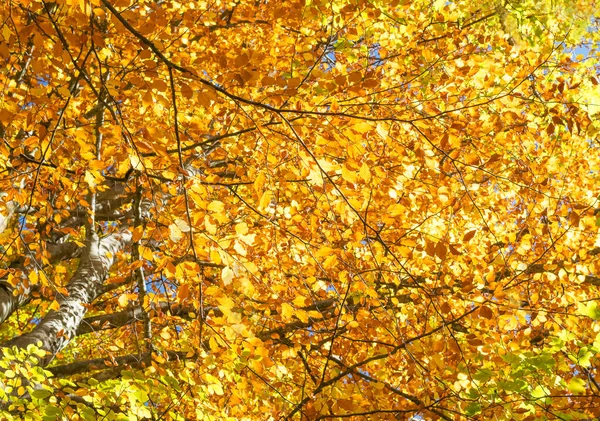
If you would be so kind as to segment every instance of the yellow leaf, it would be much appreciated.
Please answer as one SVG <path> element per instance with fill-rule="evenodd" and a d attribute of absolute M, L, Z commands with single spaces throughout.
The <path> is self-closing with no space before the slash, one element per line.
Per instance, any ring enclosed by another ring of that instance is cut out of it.
<path fill-rule="evenodd" d="M 128 294 L 123 294 L 119 296 L 118 300 L 118 304 L 122 307 L 127 307 L 129 302 L 129 298 Z"/>
<path fill-rule="evenodd" d="M 91 170 L 100 170 L 104 169 L 106 165 L 103 161 L 94 159 L 94 160 L 89 161 L 87 164 L 87 168 Z"/>
<path fill-rule="evenodd" d="M 141 162 L 139 157 L 134 153 L 133 153 L 129 155 L 129 160 L 131 164 L 131 167 L 135 170 L 142 170 L 143 168 L 143 166 Z M 128 165 L 127 168 L 129 167 Z"/>
<path fill-rule="evenodd" d="M 208 385 L 208 390 L 209 394 L 223 395 L 224 393 L 222 386 L 218 383 L 214 383 L 216 384 L 212 384 Z"/>
<path fill-rule="evenodd" d="M 235 60 L 235 66 L 237 67 L 241 67 L 247 64 L 249 60 L 248 55 L 244 53 L 238 55 Z"/>
<path fill-rule="evenodd" d="M 91 170 L 86 170 L 85 172 L 84 181 L 88 184 L 90 188 L 95 188 L 102 180 L 102 176 L 95 170 L 89 171 Z"/>
<path fill-rule="evenodd" d="M 377 132 L 382 139 L 385 140 L 387 139 L 389 131 L 390 130 L 385 127 L 384 127 L 382 123 L 378 123 L 376 129 Z"/>
<path fill-rule="evenodd" d="M 215 338 L 211 336 L 209 340 L 209 346 L 211 350 L 211 351 L 215 352 L 214 351 L 218 350 L 219 346 Z"/>
<path fill-rule="evenodd" d="M 240 240 L 248 245 L 252 246 L 254 243 L 255 242 L 256 234 L 250 234 L 248 235 L 241 235 L 239 238 Z"/>
<path fill-rule="evenodd" d="M 154 103 L 154 99 L 150 90 L 147 90 L 142 99 L 142 103 L 144 107 L 147 107 Z"/>
<path fill-rule="evenodd" d="M 273 193 L 269 190 L 268 190 L 263 193 L 259 202 L 259 208 L 264 209 L 266 209 L 271 203 L 273 197 Z"/>
<path fill-rule="evenodd" d="M 295 313 L 294 313 L 297 318 L 304 323 L 308 323 L 309 319 L 308 313 L 306 311 L 302 310 L 296 310 Z"/>
<path fill-rule="evenodd" d="M 253 185 L 255 191 L 258 192 L 262 191 L 263 188 L 265 183 L 266 178 L 264 174 L 262 173 L 260 173 L 256 178 Z"/>
<path fill-rule="evenodd" d="M 335 255 L 331 255 L 323 262 L 323 266 L 325 269 L 329 269 L 335 266 L 337 262 L 337 256 Z"/>
<path fill-rule="evenodd" d="M 284 321 L 288 321 L 291 319 L 295 312 L 294 308 L 289 304 L 287 303 L 283 303 L 281 307 L 281 316 Z"/>
<path fill-rule="evenodd" d="M 233 279 L 234 275 L 233 271 L 227 266 L 225 266 L 222 270 L 221 275 L 224 285 L 229 285 Z"/>
<path fill-rule="evenodd" d="M 181 283 L 183 284 L 180 284 L 177 290 L 177 295 L 178 299 L 183 300 L 187 299 L 190 295 L 190 288 L 189 284 L 185 283 Z"/>
<path fill-rule="evenodd" d="M 230 312 L 231 310 L 235 305 L 235 303 L 231 298 L 227 297 L 221 297 L 217 299 L 219 303 L 219 309 L 225 313 L 226 312 Z"/>
<path fill-rule="evenodd" d="M 306 297 L 302 296 L 298 296 L 293 300 L 293 304 L 297 307 L 304 307 L 306 302 Z"/>
<path fill-rule="evenodd" d="M 346 166 L 342 166 L 342 178 L 350 183 L 355 183 L 357 178 L 357 175 L 355 171 L 351 170 L 349 170 Z"/>
<path fill-rule="evenodd" d="M 246 223 L 240 223 L 235 225 L 235 230 L 238 235 L 243 235 L 247 234 L 248 230 L 248 227 Z"/>
<path fill-rule="evenodd" d="M 365 182 L 369 182 L 371 178 L 371 173 L 369 167 L 363 162 L 359 173 L 361 177 Z"/>
<path fill-rule="evenodd" d="M 242 256 L 246 256 L 247 255 L 247 251 L 246 249 L 240 242 L 236 241 L 234 244 L 234 250 L 239 254 Z"/>
<path fill-rule="evenodd" d="M 47 285 L 48 283 L 48 279 L 44 271 L 42 270 L 40 270 L 38 275 L 39 277 L 39 282 L 43 285 Z"/>
<path fill-rule="evenodd" d="M 221 257 L 218 251 L 216 250 L 211 250 L 210 253 L 210 261 L 216 264 L 220 264 L 222 261 Z"/>
<path fill-rule="evenodd" d="M 138 226 L 134 228 L 132 235 L 132 241 L 135 243 L 139 241 L 142 238 L 144 230 L 143 226 Z"/>
<path fill-rule="evenodd" d="M 206 231 L 210 234 L 213 235 L 217 233 L 217 227 L 216 225 L 212 223 L 211 218 L 209 215 L 205 215 L 205 220 L 204 218 L 205 225 L 204 223 Z"/>
<path fill-rule="evenodd" d="M 359 122 L 353 126 L 354 130 L 358 131 L 360 133 L 365 133 L 373 129 L 373 128 L 372 124 L 365 121 L 361 121 Z"/>
<path fill-rule="evenodd" d="M 149 261 L 153 261 L 154 258 L 152 250 L 150 248 L 143 246 L 139 246 L 139 254 L 141 258 Z"/>
<path fill-rule="evenodd" d="M 160 79 L 154 79 L 152 83 L 152 88 L 160 92 L 164 92 L 166 91 L 168 87 L 167 83 Z"/>
<path fill-rule="evenodd" d="M 217 213 L 222 213 L 225 207 L 224 203 L 220 201 L 213 201 L 208 205 L 207 210 Z"/>
<path fill-rule="evenodd" d="M 190 227 L 186 221 L 182 219 L 177 219 L 176 218 L 175 223 L 180 230 L 182 232 L 186 233 L 190 231 Z"/>
<path fill-rule="evenodd" d="M 170 224 L 169 227 L 169 235 L 170 239 L 174 242 L 178 242 L 179 241 L 183 238 L 183 234 L 179 227 L 175 224 Z"/>
<path fill-rule="evenodd" d="M 31 284 L 34 285 L 38 284 L 39 280 L 38 274 L 37 271 L 33 270 L 29 273 L 28 277 Z"/>
<path fill-rule="evenodd" d="M 258 272 L 258 268 L 254 263 L 250 262 L 244 262 L 243 264 L 246 269 L 247 270 L 252 274 L 256 275 Z"/>
<path fill-rule="evenodd" d="M 124 176 L 127 172 L 131 166 L 131 161 L 128 159 L 124 159 L 120 161 L 118 165 L 117 176 L 120 177 Z"/>
<path fill-rule="evenodd" d="M 252 282 L 245 276 L 240 279 L 240 284 L 241 286 L 240 291 L 245 295 L 249 297 L 252 297 L 255 293 L 256 290 Z"/>
<path fill-rule="evenodd" d="M 163 364 L 166 362 L 165 358 L 158 354 L 152 353 L 152 357 L 154 361 L 155 361 L 159 364 Z"/>
<path fill-rule="evenodd" d="M 334 251 L 335 250 L 331 248 L 326 246 L 322 246 L 316 253 L 316 255 L 319 257 L 327 257 L 331 255 Z"/>

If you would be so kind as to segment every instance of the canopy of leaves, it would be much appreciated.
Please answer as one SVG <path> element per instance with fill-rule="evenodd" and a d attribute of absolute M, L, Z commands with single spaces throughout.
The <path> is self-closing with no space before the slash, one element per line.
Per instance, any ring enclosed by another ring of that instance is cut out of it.
<path fill-rule="evenodd" d="M 0 418 L 20 420 L 281 420 L 377 419 L 418 420 L 574 420 L 600 418 L 600 245 L 598 29 L 600 9 L 593 0 L 436 1 L 424 0 L 185 0 L 8 0 L 0 2 L 0 350 Z"/>

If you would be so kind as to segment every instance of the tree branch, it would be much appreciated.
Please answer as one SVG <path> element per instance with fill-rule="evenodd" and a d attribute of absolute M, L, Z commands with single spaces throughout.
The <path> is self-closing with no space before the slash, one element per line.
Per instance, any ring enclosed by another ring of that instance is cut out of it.
<path fill-rule="evenodd" d="M 49 363 L 56 353 L 66 346 L 72 338 L 76 336 L 76 332 L 87 310 L 85 305 L 92 303 L 97 296 L 101 293 L 103 284 L 114 261 L 116 253 L 131 241 L 131 233 L 125 232 L 110 235 L 101 239 L 93 232 L 87 242 L 86 249 L 77 270 L 67 285 L 67 294 L 56 298 L 60 305 L 58 310 L 49 312 L 43 319 L 31 332 L 12 339 L 0 346 L 5 347 L 15 346 L 20 348 L 24 348 L 31 344 L 41 344 L 41 348 L 47 351 L 48 357 L 42 362 L 42 366 Z"/>
<path fill-rule="evenodd" d="M 0 324 L 6 320 L 16 309 L 28 303 L 31 298 L 31 293 L 33 289 L 28 280 L 27 272 L 33 270 L 37 270 L 32 263 L 25 266 L 24 259 L 20 259 L 14 268 L 21 272 L 21 279 L 18 284 L 14 286 L 6 281 L 6 279 L 0 279 Z M 51 264 L 67 259 L 77 257 L 82 249 L 75 243 L 69 242 L 54 244 L 47 243 L 47 250 L 50 255 L 49 260 Z"/>
<path fill-rule="evenodd" d="M 152 354 L 148 352 L 141 355 L 136 355 L 132 354 L 116 357 L 111 360 L 107 358 L 100 358 L 83 361 L 79 361 L 68 364 L 45 368 L 56 377 L 64 377 L 93 371 L 105 369 L 112 366 L 113 368 L 118 367 L 122 369 L 124 365 L 132 367 L 140 367 L 149 364 L 152 359 Z M 173 361 L 188 358 L 192 358 L 195 354 L 191 357 L 185 357 L 189 354 L 185 352 L 167 351 L 163 351 L 162 356 L 168 358 L 169 361 Z"/>

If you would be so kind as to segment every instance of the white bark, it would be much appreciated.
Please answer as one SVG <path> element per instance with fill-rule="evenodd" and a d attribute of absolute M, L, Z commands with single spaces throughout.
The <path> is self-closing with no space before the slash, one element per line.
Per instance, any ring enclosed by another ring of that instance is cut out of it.
<path fill-rule="evenodd" d="M 33 289 L 31 285 L 23 279 L 19 283 L 16 287 L 10 284 L 4 279 L 0 279 L 0 323 L 4 322 L 13 312 L 30 300 L 30 295 Z M 59 261 L 68 258 L 76 257 L 80 249 L 75 243 L 67 242 L 69 243 L 53 244 L 47 245 L 47 249 L 50 255 L 49 259 L 51 263 Z M 26 278 L 28 272 L 35 269 L 35 264 L 31 263 L 26 266 L 23 263 L 24 258 L 17 262 L 13 262 L 11 267 L 21 270 L 22 278 Z"/>
<path fill-rule="evenodd" d="M 43 364 L 50 362 L 54 355 L 67 345 L 70 340 L 76 336 L 76 332 L 86 313 L 86 304 L 91 304 L 102 291 L 102 287 L 114 262 L 116 253 L 131 241 L 131 233 L 126 231 L 118 234 L 112 234 L 101 239 L 95 234 L 88 243 L 84 252 L 77 270 L 67 285 L 68 295 L 57 297 L 60 306 L 59 310 L 49 312 L 37 326 L 30 332 L 15 338 L 3 344 L 2 347 L 9 347 L 13 346 L 24 348 L 31 344 L 39 344 L 41 348 L 47 351 L 48 355 Z"/>
<path fill-rule="evenodd" d="M 27 265 L 24 263 L 26 259 L 22 257 L 17 261 L 11 263 L 10 268 L 20 270 L 21 277 L 16 285 L 8 283 L 6 277 L 0 279 L 0 324 L 6 320 L 17 309 L 30 301 L 32 289 L 26 278 L 30 272 L 44 266 L 40 259 L 36 259 L 34 255 L 29 255 L 29 261 Z M 126 212 L 121 211 L 121 207 L 131 200 L 130 195 L 126 194 L 123 182 L 109 182 L 111 189 L 98 195 L 101 199 L 95 208 L 95 213 L 98 219 L 108 219 L 112 220 L 127 217 Z M 65 241 L 68 237 L 61 234 L 51 233 L 46 238 L 47 257 L 51 264 L 78 256 L 81 248 L 74 243 Z M 0 213 L 0 234 L 15 225 L 15 219 L 21 215 L 34 213 L 35 209 L 10 201 L 5 203 Z M 81 207 L 77 207 L 71 211 L 71 217 L 61 223 L 59 227 L 80 227 L 88 217 L 89 212 Z M 5 193 L 0 192 L 0 197 L 5 196 Z"/>

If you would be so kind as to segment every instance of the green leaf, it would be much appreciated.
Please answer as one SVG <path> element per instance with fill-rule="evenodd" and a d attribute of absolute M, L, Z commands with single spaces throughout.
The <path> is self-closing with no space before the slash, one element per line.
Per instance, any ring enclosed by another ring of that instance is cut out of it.
<path fill-rule="evenodd" d="M 547 371 L 551 370 L 555 365 L 556 363 L 554 359 L 550 354 L 546 353 L 542 353 L 541 355 L 528 359 L 527 362 L 528 362 L 535 367 Z"/>
<path fill-rule="evenodd" d="M 586 347 L 584 347 L 579 350 L 577 358 L 578 365 L 579 364 L 584 367 L 589 367 L 591 364 L 591 359 L 594 355 L 594 353 Z"/>
<path fill-rule="evenodd" d="M 35 390 L 31 393 L 32 397 L 39 399 L 44 399 L 52 395 L 52 392 L 48 391 L 50 390 L 42 389 L 37 389 L 39 390 Z"/>
<path fill-rule="evenodd" d="M 579 303 L 578 306 L 578 313 L 582 315 L 588 316 L 594 320 L 600 320 L 600 309 L 595 301 L 591 301 L 593 302 L 588 302 L 587 304 Z"/>
<path fill-rule="evenodd" d="M 87 421 L 93 421 L 97 420 L 95 411 L 92 408 L 86 407 L 84 409 L 80 409 L 79 412 L 80 417 Z"/>
<path fill-rule="evenodd" d="M 485 382 L 487 381 L 491 378 L 493 374 L 491 370 L 489 369 L 480 369 L 473 375 L 473 379 L 474 379 L 481 382 Z"/>
<path fill-rule="evenodd" d="M 475 403 L 470 403 L 465 409 L 465 414 L 469 416 L 472 416 L 477 414 L 481 412 L 481 404 L 474 402 Z"/>
<path fill-rule="evenodd" d="M 52 421 L 56 420 L 60 418 L 62 414 L 62 410 L 59 408 L 52 406 L 47 406 L 45 409 L 45 413 L 44 418 L 43 416 L 44 421 Z"/>
<path fill-rule="evenodd" d="M 539 385 L 531 392 L 531 396 L 534 398 L 541 398 L 545 397 L 549 395 L 549 391 L 544 386 L 540 385 Z"/>
<path fill-rule="evenodd" d="M 504 355 L 503 354 L 502 359 L 505 361 L 512 364 L 513 363 L 519 363 L 521 362 L 521 358 L 519 356 L 512 353 L 508 353 Z"/>
<path fill-rule="evenodd" d="M 583 379 L 579 378 L 572 378 L 569 382 L 567 386 L 568 390 L 576 394 L 581 394 L 585 392 L 586 390 L 586 383 Z"/>
<path fill-rule="evenodd" d="M 600 334 L 599 332 L 596 336 L 592 346 L 593 351 L 597 353 L 600 352 Z"/>

